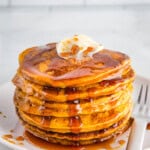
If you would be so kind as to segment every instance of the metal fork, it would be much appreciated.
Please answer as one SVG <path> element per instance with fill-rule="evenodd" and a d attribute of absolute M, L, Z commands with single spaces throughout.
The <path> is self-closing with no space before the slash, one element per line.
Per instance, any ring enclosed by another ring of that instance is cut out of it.
<path fill-rule="evenodd" d="M 143 143 L 144 141 L 144 137 L 146 129 L 147 124 L 150 119 L 150 107 L 148 103 L 148 92 L 149 88 L 148 85 L 144 86 L 145 85 L 141 85 L 141 86 L 138 97 L 137 102 L 136 102 L 134 107 L 133 114 L 134 120 L 131 129 L 131 133 L 129 137 L 129 140 L 127 148 L 129 150 L 142 150 Z"/>

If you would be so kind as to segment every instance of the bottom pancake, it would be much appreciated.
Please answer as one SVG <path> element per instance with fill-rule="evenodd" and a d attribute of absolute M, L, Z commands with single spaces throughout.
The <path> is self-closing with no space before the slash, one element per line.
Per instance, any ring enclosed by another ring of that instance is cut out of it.
<path fill-rule="evenodd" d="M 85 145 L 92 144 L 105 141 L 112 138 L 117 136 L 121 134 L 127 130 L 130 126 L 132 121 L 131 122 L 131 118 L 123 127 L 119 129 L 115 132 L 114 133 L 101 138 L 95 138 L 88 140 L 80 140 L 76 141 L 64 139 L 61 139 L 52 137 L 44 136 L 44 134 L 40 134 L 40 133 L 36 131 L 35 133 L 34 130 L 33 131 L 32 127 L 28 127 L 28 129 L 26 125 L 26 130 L 35 136 L 36 136 L 49 142 L 54 143 L 58 143 L 64 145 L 70 145 L 74 146 Z M 46 131 L 45 134 L 46 135 L 47 135 Z M 87 135 L 88 137 L 88 132 Z"/>
<path fill-rule="evenodd" d="M 102 130 L 90 132 L 81 133 L 77 134 L 69 133 L 61 133 L 46 131 L 43 130 L 29 124 L 23 121 L 22 121 L 24 125 L 26 130 L 32 134 L 43 139 L 52 143 L 59 143 L 65 145 L 83 145 L 92 144 L 97 142 L 101 142 L 109 139 L 116 136 L 116 135 L 121 134 L 128 128 L 131 123 L 131 119 L 129 118 L 130 114 L 130 112 L 128 115 L 118 122 L 108 128 L 106 128 Z"/>

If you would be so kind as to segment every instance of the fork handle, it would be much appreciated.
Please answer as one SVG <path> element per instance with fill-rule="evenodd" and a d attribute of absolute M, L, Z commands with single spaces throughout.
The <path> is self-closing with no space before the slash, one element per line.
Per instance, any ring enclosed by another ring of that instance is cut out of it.
<path fill-rule="evenodd" d="M 147 121 L 143 119 L 144 120 L 140 119 L 134 119 L 131 129 L 131 131 L 128 142 L 127 150 L 142 150 L 142 148 L 144 140 L 145 130 L 146 132 Z"/>

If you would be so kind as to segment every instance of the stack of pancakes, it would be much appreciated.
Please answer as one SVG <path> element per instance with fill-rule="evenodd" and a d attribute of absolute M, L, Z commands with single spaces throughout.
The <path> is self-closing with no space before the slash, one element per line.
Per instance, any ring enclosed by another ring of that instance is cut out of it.
<path fill-rule="evenodd" d="M 132 88 L 132 83 L 134 79 L 134 72 L 130 65 L 130 58 L 126 55 L 122 53 L 105 49 L 93 55 L 92 59 L 87 59 L 80 61 L 76 61 L 73 59 L 66 60 L 58 56 L 56 49 L 56 44 L 52 43 L 42 47 L 32 47 L 22 52 L 19 57 L 19 63 L 20 65 L 13 81 L 16 87 L 14 98 L 17 114 L 24 125 L 26 130 L 36 136 L 53 143 L 59 143 L 65 145 L 84 145 L 106 140 L 115 136 L 125 131 L 129 125 L 132 108 L 132 102 L 131 98 Z"/>

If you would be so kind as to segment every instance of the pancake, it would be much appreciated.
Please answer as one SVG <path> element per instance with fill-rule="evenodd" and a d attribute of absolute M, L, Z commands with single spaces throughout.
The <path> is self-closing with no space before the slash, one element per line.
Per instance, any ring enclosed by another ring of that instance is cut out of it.
<path fill-rule="evenodd" d="M 130 115 L 130 112 L 126 117 L 109 127 L 102 130 L 101 130 L 90 132 L 81 133 L 77 134 L 69 133 L 60 134 L 62 133 L 52 132 L 48 132 L 44 130 L 42 130 L 23 121 L 22 120 L 24 127 L 25 125 L 26 130 L 36 136 L 46 140 L 46 141 L 53 142 L 54 139 L 56 141 L 53 143 L 59 143 L 65 145 L 85 145 L 104 141 L 116 136 L 119 134 L 123 133 L 127 128 L 131 125 L 132 119 L 129 119 Z"/>
<path fill-rule="evenodd" d="M 88 132 L 96 130 L 99 130 L 107 127 L 118 121 L 121 117 L 122 118 L 130 111 L 131 107 L 131 102 L 127 102 L 127 103 L 120 106 L 114 109 L 107 112 L 99 113 L 95 113 L 88 115 L 84 115 L 69 117 L 59 117 L 47 116 L 49 117 L 42 116 L 38 116 L 25 113 L 23 111 L 19 110 L 18 111 L 19 114 L 22 119 L 27 122 L 44 130 L 49 131 L 58 132 L 63 133 L 70 132 L 70 131 L 75 133 L 78 132 Z M 72 122 L 76 122 L 75 124 Z"/>
<path fill-rule="evenodd" d="M 28 94 L 28 95 L 32 95 L 36 97 L 41 99 L 45 99 L 51 101 L 56 101 L 60 102 L 69 101 L 76 99 L 81 99 L 94 98 L 100 96 L 109 95 L 119 91 L 122 89 L 123 90 L 127 88 L 128 84 L 132 83 L 134 79 L 134 71 L 131 69 L 123 76 L 119 78 L 118 77 L 113 79 L 105 80 L 101 82 L 95 84 L 82 87 L 78 87 L 74 88 L 75 87 L 69 88 L 56 88 L 49 86 L 44 86 L 44 87 L 31 82 L 23 78 L 20 74 L 15 76 L 13 80 L 13 83 L 24 92 Z"/>
<path fill-rule="evenodd" d="M 21 90 L 17 89 L 16 88 L 16 93 L 14 99 L 16 106 L 17 107 L 23 111 L 31 114 L 43 116 L 49 116 L 50 113 L 52 115 L 50 116 L 63 117 L 68 117 L 72 115 L 90 114 L 98 112 L 103 112 L 111 110 L 122 104 L 125 104 L 131 97 L 132 86 L 130 84 L 129 87 L 125 90 L 123 90 L 112 95 L 105 96 L 97 98 L 90 100 L 90 101 L 86 99 L 81 101 L 77 100 L 72 102 L 66 102 L 60 103 L 52 101 L 46 101 L 38 99 L 32 96 L 29 96 L 22 92 Z M 76 112 L 69 115 L 70 114 L 69 112 L 71 108 L 76 108 Z"/>
<path fill-rule="evenodd" d="M 45 136 L 56 138 L 70 140 L 76 141 L 81 140 L 90 140 L 94 138 L 94 139 L 98 138 L 102 138 L 111 134 L 115 131 L 116 131 L 121 128 L 128 122 L 129 118 L 129 113 L 126 117 L 118 121 L 118 122 L 107 128 L 104 129 L 106 130 L 100 130 L 89 132 L 85 132 L 77 134 L 69 133 L 65 133 L 63 134 L 55 132 L 47 132 L 44 130 L 40 129 L 35 126 L 30 125 L 24 122 L 24 125 L 30 129 L 31 131 L 34 130 L 38 130 L 36 131 L 40 134 L 45 134 Z M 47 133 L 49 134 L 46 134 Z"/>
<path fill-rule="evenodd" d="M 88 39 L 86 39 L 76 45 L 67 45 L 67 47 L 71 47 L 70 51 L 66 51 L 65 53 L 60 53 L 62 49 L 58 49 L 59 43 L 51 43 L 41 47 L 34 47 L 24 50 L 19 56 L 19 65 L 18 70 L 12 81 L 16 87 L 14 95 L 14 103 L 19 119 L 23 124 L 26 130 L 32 134 L 45 140 L 53 143 L 57 143 L 65 145 L 85 145 L 103 141 L 115 137 L 119 134 L 121 134 L 128 128 L 131 123 L 130 117 L 132 112 L 132 100 L 133 82 L 135 77 L 135 73 L 131 66 L 131 61 L 129 56 L 120 52 L 104 49 L 99 45 L 91 41 L 95 47 L 95 52 L 93 53 L 93 47 L 86 47 Z M 82 59 L 78 59 L 81 53 L 84 48 L 85 48 Z M 87 55 L 90 51 L 92 55 Z M 78 47 L 83 44 L 84 47 Z M 60 54 L 63 54 L 62 58 Z"/>
<path fill-rule="evenodd" d="M 111 138 L 114 138 L 119 135 L 126 131 L 131 124 L 132 123 L 126 123 L 128 124 L 123 124 L 123 127 L 122 128 L 118 128 L 118 129 L 115 133 L 114 130 L 110 130 L 114 133 L 112 134 L 110 134 L 104 137 L 98 138 L 93 138 L 90 140 L 79 140 L 79 139 L 76 141 L 71 140 L 67 140 L 64 138 L 60 139 L 62 138 L 57 138 L 49 136 L 47 138 L 47 131 L 45 135 L 42 131 L 43 134 L 40 133 L 42 132 L 37 132 L 39 131 L 33 129 L 32 127 L 32 129 L 27 126 L 25 126 L 27 131 L 34 135 L 47 141 L 53 143 L 58 143 L 64 145 L 74 145 L 72 146 L 86 145 L 96 143 L 105 141 Z M 88 137 L 88 133 L 87 136 L 85 137 Z M 46 138 L 45 136 L 46 134 Z"/>
<path fill-rule="evenodd" d="M 112 76 L 113 75 L 118 75 L 118 71 L 121 74 L 122 71 L 130 65 L 130 60 L 128 56 L 122 53 L 108 50 L 104 49 L 98 53 L 97 52 L 94 56 L 93 54 L 93 59 L 91 59 L 79 62 L 75 62 L 73 59 L 66 60 L 59 57 L 56 51 L 56 44 L 52 43 L 54 44 L 48 44 L 44 47 L 36 47 L 30 48 L 21 53 L 19 57 L 20 67 L 19 72 L 21 72 L 23 77 L 40 85 L 48 86 L 49 85 L 55 87 L 62 87 L 62 88 L 70 86 L 72 87 L 88 85 L 102 81 Z"/>

